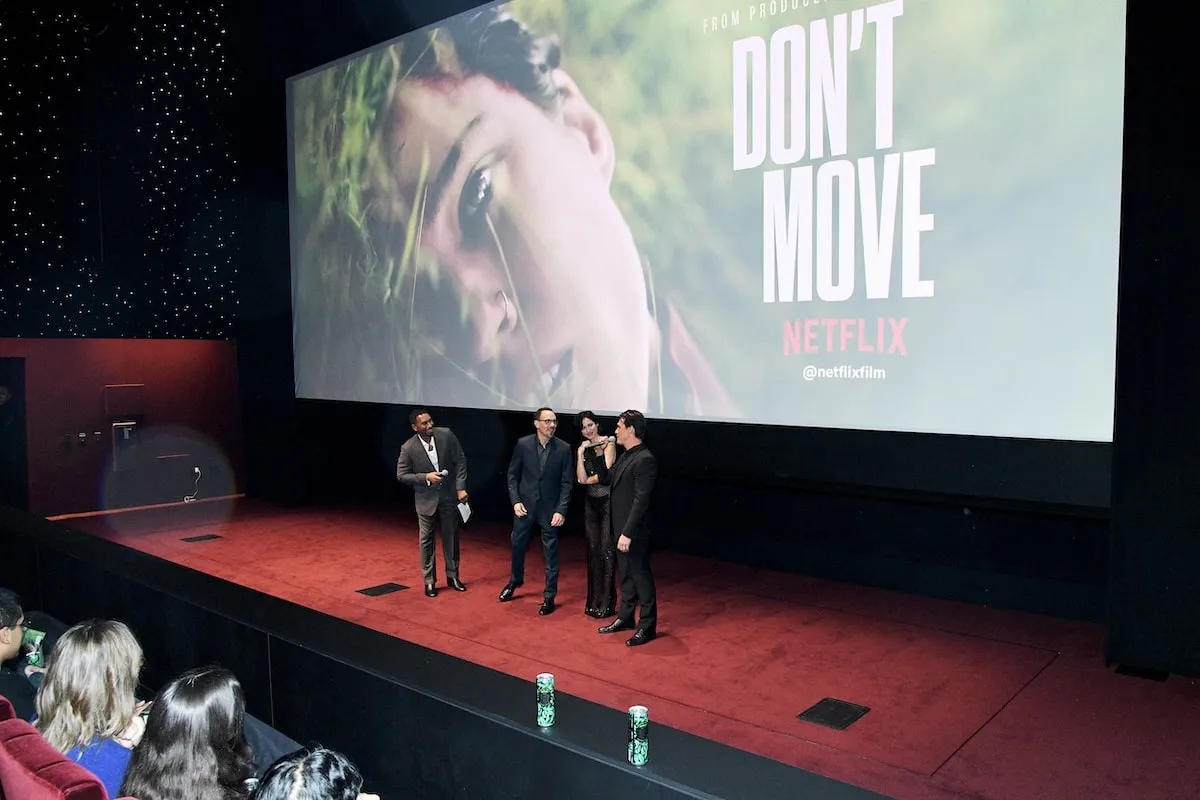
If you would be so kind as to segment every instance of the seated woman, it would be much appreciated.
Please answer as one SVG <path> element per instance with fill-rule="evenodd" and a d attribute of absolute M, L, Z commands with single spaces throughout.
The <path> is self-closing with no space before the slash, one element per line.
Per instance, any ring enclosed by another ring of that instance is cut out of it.
<path fill-rule="evenodd" d="M 110 620 L 89 620 L 71 627 L 60 637 L 51 654 L 45 678 L 37 693 L 35 726 L 52 746 L 96 775 L 104 785 L 110 797 L 116 797 L 130 760 L 132 750 L 142 738 L 146 724 L 139 715 L 145 706 L 137 702 L 135 692 L 143 661 L 141 646 L 125 624 Z"/>
<path fill-rule="evenodd" d="M 253 759 L 244 734 L 245 702 L 241 685 L 232 673 L 220 667 L 206 667 L 187 671 L 169 683 L 160 693 L 151 706 L 146 722 L 145 734 L 135 750 L 119 794 L 141 800 L 231 800 L 248 797 L 251 791 L 246 781 L 254 775 Z"/>
<path fill-rule="evenodd" d="M 254 791 L 253 800 L 379 800 L 379 795 L 362 793 L 363 778 L 357 767 L 342 754 L 314 744 L 283 757 L 269 767 Z"/>

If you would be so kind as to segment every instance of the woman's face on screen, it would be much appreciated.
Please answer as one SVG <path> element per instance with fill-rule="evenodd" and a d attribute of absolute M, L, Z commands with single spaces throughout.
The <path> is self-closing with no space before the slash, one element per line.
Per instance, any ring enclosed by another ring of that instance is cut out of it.
<path fill-rule="evenodd" d="M 408 81 L 398 90 L 388 145 L 401 192 L 423 204 L 419 246 L 434 257 L 458 306 L 430 306 L 425 325 L 447 343 L 446 359 L 426 360 L 428 373 L 462 374 L 456 366 L 491 385 L 493 374 L 501 374 L 507 400 L 517 403 L 549 403 L 569 407 L 635 407 L 646 400 L 653 330 L 647 310 L 646 288 L 638 253 L 628 228 L 609 191 L 614 154 L 606 127 L 564 74 L 560 76 L 564 91 L 562 110 L 550 113 L 487 77 Z"/>

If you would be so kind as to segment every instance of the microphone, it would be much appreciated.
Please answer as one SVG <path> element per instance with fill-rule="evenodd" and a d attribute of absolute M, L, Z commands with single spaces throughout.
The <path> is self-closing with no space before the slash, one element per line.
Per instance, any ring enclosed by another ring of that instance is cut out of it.
<path fill-rule="evenodd" d="M 606 445 L 609 443 L 616 443 L 616 437 L 611 435 L 606 437 L 602 437 L 594 443 L 591 443 L 587 446 L 596 447 L 601 447 Z"/>
<path fill-rule="evenodd" d="M 438 474 L 442 477 L 446 477 L 450 474 L 449 473 L 448 469 L 442 469 Z"/>

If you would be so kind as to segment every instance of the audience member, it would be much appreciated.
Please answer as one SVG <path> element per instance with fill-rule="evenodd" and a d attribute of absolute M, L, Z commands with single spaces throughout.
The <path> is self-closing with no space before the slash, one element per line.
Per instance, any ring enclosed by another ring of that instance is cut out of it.
<path fill-rule="evenodd" d="M 35 713 L 36 688 L 22 672 L 24 660 L 18 660 L 22 653 L 22 643 L 25 626 L 25 616 L 18 596 L 11 590 L 0 588 L 0 694 L 7 698 L 13 706 L 15 713 L 22 719 L 29 720 Z"/>
<path fill-rule="evenodd" d="M 219 667 L 206 667 L 187 671 L 169 683 L 159 694 L 150 707 L 144 735 L 135 750 L 119 794 L 145 800 L 234 800 L 250 796 L 247 780 L 255 773 L 252 755 L 244 734 L 245 700 L 242 686 L 230 671 Z"/>
<path fill-rule="evenodd" d="M 11 670 L 27 678 L 35 690 L 42 682 L 48 657 L 60 637 L 67 630 L 68 626 L 54 617 L 36 610 L 23 609 L 18 595 L 11 590 L 0 587 L 0 607 L 11 613 L 14 608 L 23 611 L 23 623 L 20 625 L 23 643 L 18 649 L 18 657 L 10 664 Z M 30 644 L 29 639 L 36 633 L 36 644 Z M 34 713 L 31 706 L 29 717 Z"/>
<path fill-rule="evenodd" d="M 379 800 L 379 795 L 362 793 L 363 779 L 357 767 L 344 755 L 315 744 L 283 757 L 270 766 L 255 789 L 251 800 Z"/>
<path fill-rule="evenodd" d="M 362 793 L 362 775 L 343 754 L 315 745 L 306 749 L 245 711 L 244 690 L 231 671 L 215 666 L 189 670 L 169 683 L 153 702 L 138 702 L 136 693 L 144 658 L 140 644 L 125 624 L 114 620 L 87 620 L 69 628 L 49 615 L 25 612 L 16 593 L 0 587 L 0 692 L 11 702 L 18 717 L 30 720 L 52 746 L 97 776 L 110 797 L 129 796 L 142 800 L 238 800 L 249 797 L 282 800 L 379 800 L 378 795 Z M 45 635 L 39 666 L 25 660 L 26 631 L 34 626 Z"/>
<path fill-rule="evenodd" d="M 116 797 L 130 760 L 132 749 L 140 742 L 146 725 L 140 714 L 146 706 L 137 701 L 135 694 L 143 662 L 141 646 L 125 624 L 110 620 L 89 620 L 73 626 L 62 635 L 51 654 L 44 682 L 37 693 L 35 726 L 52 746 L 96 775 L 104 785 L 110 797 Z"/>

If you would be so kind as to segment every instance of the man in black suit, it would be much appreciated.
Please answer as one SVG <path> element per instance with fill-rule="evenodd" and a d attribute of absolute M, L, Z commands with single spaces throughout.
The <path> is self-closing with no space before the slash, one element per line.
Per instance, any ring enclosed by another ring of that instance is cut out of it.
<path fill-rule="evenodd" d="M 647 425 L 645 417 L 638 410 L 627 410 L 620 415 L 615 430 L 617 442 L 625 449 L 610 471 L 610 518 L 613 530 L 617 535 L 617 557 L 621 578 L 620 588 L 621 600 L 617 618 L 611 624 L 598 628 L 600 633 L 612 633 L 635 627 L 635 610 L 640 607 L 640 615 L 636 623 L 636 632 L 625 642 L 629 646 L 639 646 L 656 638 L 657 615 L 655 586 L 650 564 L 650 530 L 649 509 L 657 475 L 656 460 L 644 443 Z"/>
<path fill-rule="evenodd" d="M 459 544 L 458 535 L 460 518 L 457 505 L 468 500 L 466 460 L 458 439 L 449 428 L 435 428 L 430 412 L 424 409 L 414 409 L 409 418 L 415 435 L 402 445 L 397 463 L 397 481 L 413 488 L 419 524 L 419 547 L 426 597 L 436 597 L 435 519 L 440 517 L 447 584 L 458 592 L 467 591 L 459 576 Z"/>
<path fill-rule="evenodd" d="M 499 601 L 506 602 L 513 598 L 515 589 L 523 584 L 526 549 L 534 523 L 539 526 L 546 565 L 544 599 L 538 613 L 543 616 L 554 612 L 559 570 L 558 547 L 558 531 L 564 523 L 572 489 L 574 460 L 570 445 L 556 437 L 557 420 L 554 410 L 540 407 L 534 415 L 535 433 L 521 438 L 514 449 L 507 474 L 508 489 L 515 516 L 511 538 L 512 546 L 512 562 L 510 580 L 499 595 Z"/>

